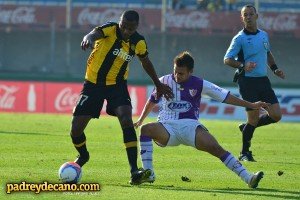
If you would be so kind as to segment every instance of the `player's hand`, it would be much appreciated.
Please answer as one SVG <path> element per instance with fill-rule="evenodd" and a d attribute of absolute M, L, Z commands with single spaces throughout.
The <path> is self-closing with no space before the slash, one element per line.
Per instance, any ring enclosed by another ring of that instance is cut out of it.
<path fill-rule="evenodd" d="M 252 103 L 252 107 L 253 105 L 252 109 L 257 109 L 270 107 L 269 106 L 272 104 L 264 102 L 260 101 Z"/>
<path fill-rule="evenodd" d="M 250 72 L 255 68 L 257 64 L 255 62 L 249 61 L 251 62 L 247 62 L 244 68 L 245 72 Z"/>
<path fill-rule="evenodd" d="M 274 74 L 282 79 L 285 79 L 285 75 L 283 71 L 280 69 L 276 69 L 274 72 Z"/>
<path fill-rule="evenodd" d="M 157 86 L 156 87 L 156 98 L 158 99 L 162 96 L 163 96 L 168 100 L 173 98 L 174 96 L 174 95 L 171 88 L 168 85 L 161 83 Z"/>
<path fill-rule="evenodd" d="M 89 48 L 93 48 L 93 42 L 87 38 L 85 37 L 84 37 L 81 43 L 81 47 L 83 51 L 84 49 L 84 51 Z"/>
<path fill-rule="evenodd" d="M 142 120 L 139 119 L 138 121 L 133 124 L 135 126 L 133 127 L 137 129 L 138 127 L 142 125 Z"/>

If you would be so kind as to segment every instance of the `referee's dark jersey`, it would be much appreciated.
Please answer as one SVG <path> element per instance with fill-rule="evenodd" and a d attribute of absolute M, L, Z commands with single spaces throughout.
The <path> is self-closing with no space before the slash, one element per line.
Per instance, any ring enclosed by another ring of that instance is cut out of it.
<path fill-rule="evenodd" d="M 128 63 L 133 59 L 134 55 L 141 57 L 146 57 L 148 53 L 147 50 L 147 46 L 144 37 L 137 32 L 136 32 L 130 37 L 128 41 L 123 41 L 121 34 L 118 24 L 113 22 L 109 22 L 101 26 L 95 28 L 98 30 L 102 30 L 104 37 L 100 39 L 95 42 L 94 48 L 89 57 L 87 61 L 87 67 L 86 72 L 85 79 L 93 83 L 103 85 L 113 85 L 127 80 L 129 69 Z"/>

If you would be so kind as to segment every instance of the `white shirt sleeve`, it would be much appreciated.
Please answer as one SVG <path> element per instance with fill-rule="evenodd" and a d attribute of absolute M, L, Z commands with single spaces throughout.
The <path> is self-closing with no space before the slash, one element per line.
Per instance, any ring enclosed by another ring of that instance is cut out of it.
<path fill-rule="evenodd" d="M 229 91 L 214 84 L 208 81 L 204 80 L 203 81 L 203 85 L 202 94 L 206 95 L 217 101 L 222 102 L 224 101 L 229 94 L 230 93 Z"/>

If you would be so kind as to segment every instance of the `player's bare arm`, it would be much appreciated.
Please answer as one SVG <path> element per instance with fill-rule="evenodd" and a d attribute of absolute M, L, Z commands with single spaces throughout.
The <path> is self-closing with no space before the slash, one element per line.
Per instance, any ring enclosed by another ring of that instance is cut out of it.
<path fill-rule="evenodd" d="M 243 100 L 233 95 L 229 94 L 225 100 L 224 103 L 230 104 L 233 105 L 245 107 L 253 109 L 266 108 L 271 105 L 268 103 L 262 102 L 260 101 L 253 103 Z"/>
<path fill-rule="evenodd" d="M 285 77 L 285 75 L 283 71 L 277 67 L 273 54 L 272 54 L 270 50 L 267 54 L 267 58 L 268 64 L 270 68 L 274 73 L 274 74 L 282 79 L 286 78 Z"/>
<path fill-rule="evenodd" d="M 148 57 L 147 55 L 146 57 L 142 58 L 139 57 L 140 60 L 144 69 L 151 78 L 153 82 L 155 85 L 157 93 L 157 98 L 159 98 L 162 96 L 163 96 L 168 100 L 173 98 L 173 93 L 170 87 L 160 82 L 158 78 L 152 63 Z"/>
<path fill-rule="evenodd" d="M 144 120 L 149 114 L 151 112 L 155 105 L 155 103 L 151 102 L 149 98 L 145 105 L 141 114 L 138 120 L 134 123 L 134 127 L 137 128 L 142 125 Z"/>
<path fill-rule="evenodd" d="M 85 50 L 89 48 L 93 48 L 93 45 L 95 41 L 104 37 L 104 36 L 101 30 L 95 29 L 94 28 L 91 32 L 84 36 L 82 42 L 81 41 L 81 46 L 82 50 Z"/>

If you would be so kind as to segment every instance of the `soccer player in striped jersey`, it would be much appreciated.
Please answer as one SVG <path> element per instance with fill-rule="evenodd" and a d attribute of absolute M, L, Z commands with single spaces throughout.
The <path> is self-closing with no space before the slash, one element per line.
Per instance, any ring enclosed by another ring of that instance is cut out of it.
<path fill-rule="evenodd" d="M 247 183 L 250 188 L 256 188 L 264 173 L 260 171 L 254 174 L 248 172 L 238 160 L 229 152 L 222 148 L 216 140 L 202 124 L 198 121 L 199 117 L 199 112 L 202 95 L 207 95 L 217 101 L 238 106 L 248 107 L 254 109 L 258 109 L 262 107 L 267 107 L 268 103 L 260 102 L 251 103 L 231 95 L 229 91 L 201 78 L 192 75 L 194 66 L 194 60 L 189 52 L 182 52 L 174 58 L 174 70 L 172 74 L 166 75 L 160 78 L 161 82 L 170 86 L 174 94 L 174 99 L 161 98 L 157 99 L 155 90 L 146 103 L 142 113 L 137 122 L 134 123 L 135 127 L 141 126 L 140 145 L 142 162 L 145 169 L 151 169 L 152 173 L 150 177 L 142 182 L 153 182 L 155 178 L 153 167 L 153 150 L 152 139 L 160 146 L 177 146 L 181 144 L 193 147 L 198 150 L 207 152 L 221 160 L 227 168 L 231 170 L 239 176 L 243 181 Z M 159 109 L 158 122 L 154 122 L 142 125 L 143 121 L 153 108 L 160 100 L 161 102 Z"/>
<path fill-rule="evenodd" d="M 99 118 L 102 107 L 105 99 L 107 102 L 106 112 L 110 115 L 117 116 L 121 126 L 123 134 L 123 139 L 126 149 L 131 175 L 130 185 L 138 185 L 144 179 L 150 175 L 148 170 L 139 169 L 137 165 L 137 138 L 132 119 L 132 107 L 130 98 L 127 87 L 127 83 L 129 63 L 136 54 L 139 59 L 142 66 L 154 83 L 158 92 L 158 96 L 162 95 L 168 99 L 173 96 L 171 89 L 166 85 L 160 82 L 153 66 L 149 58 L 145 38 L 136 31 L 139 23 L 139 14 L 133 10 L 128 10 L 123 13 L 120 19 L 119 23 L 109 22 L 101 26 L 97 27 L 84 37 L 80 47 L 84 50 L 92 47 L 92 51 L 87 61 L 87 66 L 83 88 L 79 99 L 74 109 L 70 135 L 73 143 L 79 154 L 75 162 L 82 167 L 89 159 L 89 153 L 86 146 L 86 138 L 84 130 L 92 118 Z"/>

